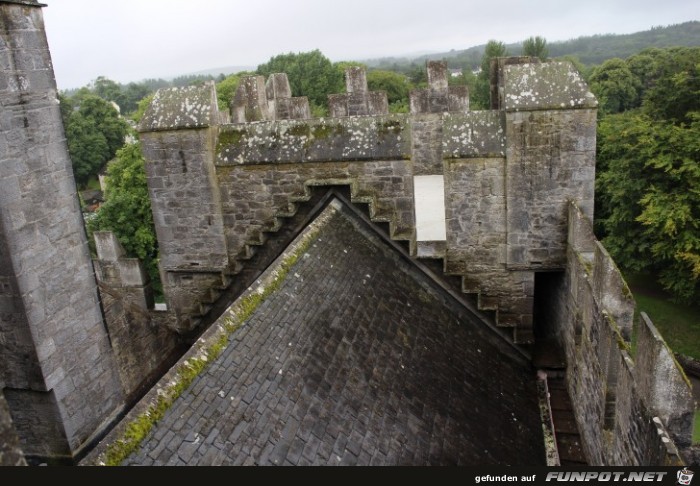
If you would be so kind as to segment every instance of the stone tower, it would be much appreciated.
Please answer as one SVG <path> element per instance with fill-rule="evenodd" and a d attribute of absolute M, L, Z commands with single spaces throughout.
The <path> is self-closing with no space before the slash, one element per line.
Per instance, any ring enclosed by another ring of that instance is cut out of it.
<path fill-rule="evenodd" d="M 90 441 L 91 437 L 123 404 L 123 395 L 108 334 L 104 324 L 60 113 L 56 84 L 45 34 L 41 4 L 27 0 L 0 1 L 0 286 L 0 388 L 7 402 L 24 451 L 28 458 L 73 458 Z"/>

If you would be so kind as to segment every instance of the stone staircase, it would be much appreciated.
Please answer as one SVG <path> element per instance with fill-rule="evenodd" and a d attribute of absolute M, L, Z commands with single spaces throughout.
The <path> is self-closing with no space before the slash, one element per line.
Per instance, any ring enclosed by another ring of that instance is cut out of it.
<path fill-rule="evenodd" d="M 548 403 L 557 453 L 558 465 L 565 467 L 570 466 L 587 466 L 588 462 L 582 449 L 580 434 L 574 413 L 566 382 L 566 363 L 562 351 L 553 339 L 541 339 L 534 345 L 532 360 L 534 368 L 539 369 L 538 373 L 543 373 L 548 393 Z"/>
<path fill-rule="evenodd" d="M 285 207 L 280 208 L 265 226 L 248 239 L 225 271 L 221 272 L 219 280 L 204 292 L 191 316 L 193 327 L 199 329 L 211 322 L 227 307 L 221 304 L 222 299 L 230 303 L 232 299 L 254 281 L 261 272 L 253 269 L 260 268 L 260 260 L 271 260 L 284 249 L 282 241 L 290 240 L 285 237 L 280 238 L 279 233 L 289 227 L 292 220 L 298 219 L 300 207 L 312 205 L 320 200 L 320 188 L 344 187 L 349 200 L 356 206 L 364 206 L 368 218 L 392 240 L 404 247 L 411 257 L 420 261 L 437 275 L 453 290 L 463 295 L 472 305 L 491 319 L 493 324 L 510 334 L 513 341 L 517 343 L 513 333 L 514 324 L 508 315 L 504 316 L 499 310 L 498 298 L 482 292 L 479 282 L 469 275 L 451 273 L 447 272 L 446 253 L 444 249 L 425 255 L 420 255 L 414 229 L 401 226 L 392 210 L 379 202 L 377 195 L 360 190 L 356 179 L 334 179 L 330 180 L 309 180 L 304 182 L 303 190 L 291 196 Z M 271 248 L 267 248 L 272 240 L 278 241 Z M 290 225 L 298 228 L 300 221 Z"/>

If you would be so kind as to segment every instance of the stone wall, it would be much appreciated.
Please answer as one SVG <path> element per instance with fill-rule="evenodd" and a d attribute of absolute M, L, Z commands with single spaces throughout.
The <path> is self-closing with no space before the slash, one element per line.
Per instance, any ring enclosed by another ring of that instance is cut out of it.
<path fill-rule="evenodd" d="M 482 310 L 494 310 L 499 325 L 512 328 L 516 342 L 531 343 L 535 270 L 564 268 L 566 259 L 566 201 L 573 199 L 592 212 L 595 151 L 595 100 L 570 65 L 563 63 L 523 64 L 502 62 L 494 79 L 504 99 L 496 111 L 470 112 L 467 91 L 448 87 L 445 62 L 428 62 L 428 89 L 411 92 L 411 115 L 387 115 L 385 108 L 375 110 L 362 68 L 350 68 L 346 73 L 347 94 L 329 95 L 332 118 L 310 119 L 280 119 L 274 115 L 270 102 L 291 97 L 284 75 L 244 78 L 232 106 L 232 124 L 218 124 L 210 114 L 216 110 L 214 86 L 159 91 L 140 128 L 163 263 L 168 298 L 182 329 L 192 329 L 197 323 L 187 317 L 198 313 L 208 286 L 234 275 L 256 246 L 264 244 L 265 234 L 278 228 L 278 216 L 294 213 L 296 202 L 307 199 L 309 186 L 348 184 L 354 201 L 371 203 L 374 221 L 389 222 L 393 238 L 408 241 L 414 256 L 444 259 L 444 273 L 461 277 L 464 291 L 476 294 Z M 444 190 L 444 213 L 432 216 L 432 223 L 445 226 L 442 240 L 418 238 L 414 190 L 417 178 L 426 176 Z M 194 112 L 191 107 L 209 103 L 211 108 Z"/>
<path fill-rule="evenodd" d="M 410 93 L 411 115 L 387 115 L 386 94 L 368 92 L 364 71 L 353 67 L 347 74 L 347 93 L 329 96 L 332 118 L 311 120 L 306 98 L 293 98 L 285 74 L 243 79 L 229 113 L 219 113 L 214 84 L 159 91 L 139 126 L 162 261 L 161 269 L 169 310 L 155 311 L 140 263 L 124 257 L 113 235 L 98 235 L 95 268 L 90 258 L 62 124 L 40 5 L 32 0 L 0 1 L 0 103 L 0 359 L 4 364 L 0 378 L 0 456 L 4 462 L 21 463 L 21 451 L 31 458 L 74 458 L 167 362 L 167 355 L 178 352 L 179 335 L 196 335 L 201 319 L 254 252 L 309 195 L 313 186 L 348 184 L 352 201 L 368 204 L 372 221 L 388 223 L 391 238 L 407 241 L 414 257 L 441 258 L 445 274 L 460 276 L 464 292 L 477 294 L 480 309 L 494 310 L 497 325 L 513 327 L 516 343 L 531 343 L 535 272 L 562 271 L 561 285 L 551 285 L 549 318 L 568 361 L 567 380 L 586 454 L 592 464 L 676 465 L 689 444 L 693 405 L 688 382 L 652 323 L 642 313 L 635 359 L 628 352 L 634 309 L 632 297 L 615 265 L 592 234 L 596 101 L 579 75 L 567 62 L 540 63 L 528 58 L 497 59 L 492 65 L 492 112 L 470 112 L 467 89 L 448 87 L 445 63 L 428 62 L 428 88 Z M 444 241 L 419 241 L 416 237 L 416 177 L 438 178 L 444 188 Z M 107 322 L 103 320 L 95 272 L 96 268 Z"/>
<path fill-rule="evenodd" d="M 16 433 L 11 417 L 9 408 L 3 396 L 0 393 L 0 466 L 23 466 L 27 464 L 19 444 L 19 439 Z"/>
<path fill-rule="evenodd" d="M 2 376 L 5 396 L 26 456 L 69 456 L 77 453 L 99 427 L 123 405 L 123 395 L 100 308 L 95 280 L 59 110 L 56 87 L 39 3 L 28 2 L 0 2 L 0 101 L 2 108 L 0 120 L 0 296 L 0 360 L 5 364 Z"/>
<path fill-rule="evenodd" d="M 175 320 L 170 312 L 155 310 L 153 294 L 150 282 L 141 262 L 135 258 L 127 258 L 123 248 L 113 233 L 105 231 L 94 232 L 97 257 L 94 261 L 102 304 L 119 375 L 128 403 L 132 397 L 137 398 L 143 388 L 155 380 L 162 371 L 162 367 L 176 359 L 175 354 L 182 352 L 179 335 L 170 329 L 169 320 Z"/>
<path fill-rule="evenodd" d="M 694 407 L 690 385 L 681 368 L 647 316 L 642 312 L 637 329 L 636 356 L 632 359 L 629 339 L 634 311 L 633 297 L 610 257 L 594 236 L 590 219 L 572 202 L 569 206 L 569 231 L 568 260 L 562 284 L 554 290 L 551 300 L 552 315 L 556 336 L 566 355 L 567 365 L 567 382 L 585 453 L 591 465 L 680 465 L 684 460 L 681 452 L 690 445 Z"/>

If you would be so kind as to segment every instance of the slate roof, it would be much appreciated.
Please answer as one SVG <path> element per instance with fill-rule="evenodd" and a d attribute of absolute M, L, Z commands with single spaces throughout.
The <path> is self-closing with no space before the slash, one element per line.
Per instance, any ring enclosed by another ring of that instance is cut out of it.
<path fill-rule="evenodd" d="M 320 216 L 324 221 L 305 253 L 293 266 L 278 289 L 263 302 L 242 328 L 231 334 L 226 348 L 177 400 L 124 465 L 546 465 L 534 373 L 528 361 L 379 236 L 353 210 L 334 201 Z"/>

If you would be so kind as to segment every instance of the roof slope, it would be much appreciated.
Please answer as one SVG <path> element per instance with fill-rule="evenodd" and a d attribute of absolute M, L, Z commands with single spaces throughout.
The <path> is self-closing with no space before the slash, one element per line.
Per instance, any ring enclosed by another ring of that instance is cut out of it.
<path fill-rule="evenodd" d="M 177 400 L 124 465 L 479 465 L 483 464 L 544 465 L 545 458 L 534 374 L 529 365 L 501 337 L 485 329 L 467 311 L 369 228 L 353 211 L 334 200 L 317 219 L 323 221 L 305 253 L 298 259 L 279 287 L 257 309 L 244 326 L 231 335 L 227 347 Z"/>

